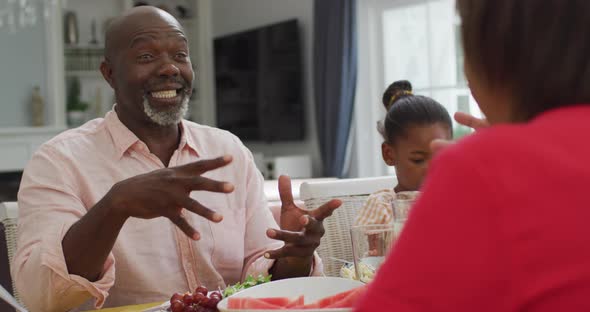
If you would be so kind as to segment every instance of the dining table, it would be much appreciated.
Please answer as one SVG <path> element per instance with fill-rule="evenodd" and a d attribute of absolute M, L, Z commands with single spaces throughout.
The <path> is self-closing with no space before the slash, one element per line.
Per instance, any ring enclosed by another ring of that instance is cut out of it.
<path fill-rule="evenodd" d="M 102 309 L 99 311 L 104 312 L 140 312 L 153 308 L 160 306 L 163 302 L 153 302 L 155 303 L 150 303 L 134 305 L 131 305 L 119 307 L 110 308 Z"/>

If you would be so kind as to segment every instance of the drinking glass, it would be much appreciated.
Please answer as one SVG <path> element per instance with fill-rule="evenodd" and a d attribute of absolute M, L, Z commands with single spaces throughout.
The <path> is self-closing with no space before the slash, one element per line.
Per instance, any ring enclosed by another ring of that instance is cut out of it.
<path fill-rule="evenodd" d="M 379 267 L 383 262 L 389 251 L 393 242 L 394 234 L 394 229 L 392 224 L 385 224 L 381 225 L 360 225 L 351 227 L 351 237 L 354 263 L 356 276 L 358 280 L 367 283 L 372 280 Z"/>
<path fill-rule="evenodd" d="M 417 191 L 407 192 L 402 192 L 396 193 L 396 197 L 392 203 L 393 214 L 393 218 L 394 236 L 396 240 L 401 233 L 404 225 L 408 218 L 411 208 L 414 204 L 420 192 Z"/>

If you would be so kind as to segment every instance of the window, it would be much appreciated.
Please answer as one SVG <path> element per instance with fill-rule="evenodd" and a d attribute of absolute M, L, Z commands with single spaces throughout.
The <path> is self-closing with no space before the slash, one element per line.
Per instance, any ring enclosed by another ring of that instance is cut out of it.
<path fill-rule="evenodd" d="M 454 0 L 434 0 L 432 1 L 419 1 L 414 4 L 383 10 L 382 14 L 384 69 L 384 88 L 395 80 L 407 79 L 413 83 L 415 93 L 431 97 L 438 101 L 446 107 L 450 114 L 461 111 L 481 116 L 481 113 L 470 93 L 463 72 L 463 56 L 460 33 L 459 20 L 456 14 Z M 454 128 L 457 137 L 461 136 L 468 132 L 457 124 Z"/>
<path fill-rule="evenodd" d="M 389 84 L 397 80 L 407 79 L 413 84 L 414 93 L 432 97 L 446 107 L 451 115 L 458 111 L 466 112 L 481 117 L 481 112 L 471 94 L 463 73 L 463 53 L 461 45 L 460 22 L 456 13 L 454 0 L 364 0 L 359 2 L 359 83 L 357 94 L 357 108 L 355 114 L 355 142 L 364 142 L 353 147 L 353 159 L 357 159 L 357 171 L 351 170 L 359 176 L 373 176 L 391 173 L 382 162 L 379 146 L 382 140 L 374 129 L 376 122 L 384 117 L 385 111 L 380 101 L 382 93 Z M 454 137 L 458 138 L 471 132 L 470 128 L 454 124 Z M 369 151 L 368 144 L 373 145 Z"/>

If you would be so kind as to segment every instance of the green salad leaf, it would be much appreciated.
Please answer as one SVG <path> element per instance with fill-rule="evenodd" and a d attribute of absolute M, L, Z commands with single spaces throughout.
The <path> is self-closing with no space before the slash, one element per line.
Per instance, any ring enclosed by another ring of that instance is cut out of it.
<path fill-rule="evenodd" d="M 250 275 L 241 283 L 237 283 L 233 285 L 226 287 L 223 293 L 223 297 L 225 298 L 245 289 L 261 284 L 266 283 L 271 281 L 272 275 L 265 276 L 261 275 L 255 278 Z"/>

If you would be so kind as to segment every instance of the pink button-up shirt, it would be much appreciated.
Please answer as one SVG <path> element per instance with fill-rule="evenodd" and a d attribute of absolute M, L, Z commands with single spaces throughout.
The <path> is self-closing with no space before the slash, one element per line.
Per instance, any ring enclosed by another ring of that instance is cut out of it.
<path fill-rule="evenodd" d="M 161 161 L 149 151 L 146 145 L 121 123 L 115 112 L 111 110 L 105 118 L 91 121 L 79 128 L 62 133 L 41 147 L 33 157 L 24 172 L 19 194 L 19 231 L 18 248 L 12 268 L 18 291 L 27 306 L 33 311 L 63 311 L 78 307 L 83 309 L 92 308 L 92 297 L 96 308 L 167 300 L 172 293 L 193 290 L 200 284 L 213 289 L 237 282 L 248 275 L 267 274 L 274 261 L 262 257 L 264 251 L 281 247 L 283 243 L 266 238 L 265 230 L 278 227 L 267 205 L 263 190 L 263 178 L 255 167 L 251 153 L 236 137 L 226 131 L 183 121 L 181 141 L 170 162 L 171 167 L 228 154 L 235 158 L 229 166 L 207 173 L 206 177 L 234 183 L 235 191 L 230 194 L 194 192 L 190 195 L 206 206 L 216 210 L 224 216 L 223 222 L 216 224 L 194 214 L 187 213 L 190 223 L 202 234 L 199 241 L 191 241 L 165 217 L 148 220 L 131 218 L 126 222 L 105 264 L 100 279 L 95 282 L 68 273 L 62 249 L 62 240 L 69 228 L 100 200 L 116 182 L 165 167 Z M 313 275 L 321 274 L 321 266 L 317 257 Z"/>

